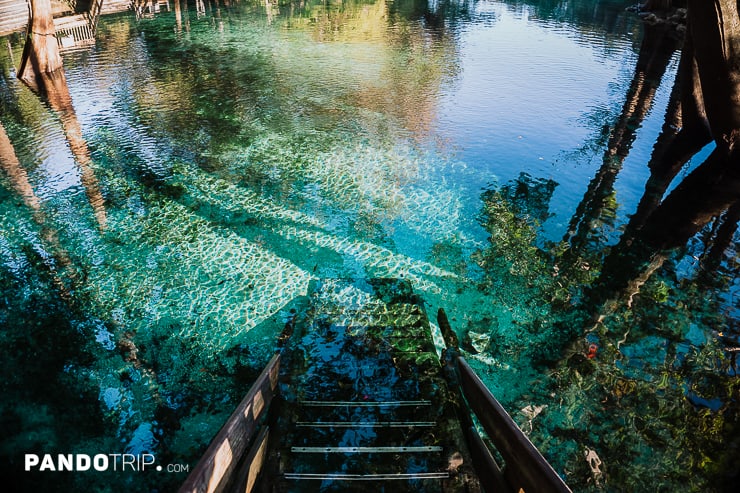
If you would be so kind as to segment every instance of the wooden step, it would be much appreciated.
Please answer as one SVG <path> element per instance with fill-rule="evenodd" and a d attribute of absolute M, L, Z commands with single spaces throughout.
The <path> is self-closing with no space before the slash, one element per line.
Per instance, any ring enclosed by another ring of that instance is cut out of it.
<path fill-rule="evenodd" d="M 398 447 L 441 446 L 435 438 L 437 421 L 421 421 L 417 423 L 406 421 L 372 421 L 364 419 L 357 421 L 335 422 L 342 424 L 312 427 L 296 425 L 291 434 L 290 442 L 291 452 L 305 452 L 305 450 L 296 450 L 295 447 L 311 447 L 319 451 L 324 447 L 334 447 L 340 444 L 345 447 Z"/>
<path fill-rule="evenodd" d="M 448 472 L 420 471 L 412 473 L 374 473 L 350 474 L 342 472 L 328 473 L 301 473 L 293 472 L 283 474 L 280 483 L 275 485 L 270 491 L 274 493 L 304 493 L 309 492 L 336 493 L 357 493 L 361 492 L 384 493 L 444 493 L 450 490 L 444 489 L 443 484 L 450 481 Z"/>
<path fill-rule="evenodd" d="M 366 401 L 398 400 L 404 398 L 439 398 L 444 389 L 439 382 L 429 381 L 420 382 L 404 379 L 398 379 L 387 382 L 383 382 L 378 379 L 370 378 L 362 378 L 355 381 L 347 380 L 336 382 L 329 377 L 318 384 L 295 391 L 298 398 L 309 400 L 331 397 L 333 399 L 351 402 Z M 360 404 L 356 404 L 349 409 L 358 409 L 363 408 Z"/>
<path fill-rule="evenodd" d="M 446 473 L 448 461 L 443 447 L 436 445 L 419 445 L 417 446 L 379 446 L 357 447 L 330 446 L 322 447 L 292 447 L 288 453 L 284 453 L 282 465 L 283 474 L 310 474 L 327 475 L 340 473 L 356 475 L 375 474 L 392 475 L 396 476 L 414 473 L 420 471 Z"/>
<path fill-rule="evenodd" d="M 331 421 L 322 420 L 318 421 L 297 421 L 294 425 L 298 428 L 307 428 L 316 429 L 327 428 L 331 429 L 356 428 L 377 428 L 386 429 L 401 428 L 405 429 L 416 428 L 427 428 L 436 426 L 436 421 Z"/>
<path fill-rule="evenodd" d="M 314 322 L 311 328 L 312 329 L 311 336 L 315 338 L 326 338 L 327 335 L 334 337 L 341 335 L 360 339 L 364 337 L 383 338 L 401 338 L 405 339 L 414 338 L 432 341 L 428 333 L 428 329 L 421 321 L 406 325 L 397 324 L 367 323 L 359 323 L 359 321 L 348 318 L 337 317 L 333 319 L 325 318 L 317 318 Z"/>
<path fill-rule="evenodd" d="M 439 408 L 431 405 L 408 406 L 389 407 L 379 406 L 375 407 L 367 406 L 338 406 L 292 407 L 294 414 L 292 418 L 286 421 L 285 426 L 289 427 L 298 422 L 339 421 L 399 422 L 430 421 L 436 422 L 439 418 Z"/>
<path fill-rule="evenodd" d="M 377 481 L 400 480 L 437 479 L 449 478 L 449 472 L 420 472 L 418 473 L 373 474 L 358 474 L 336 473 L 325 474 L 307 473 L 284 473 L 284 478 L 292 480 L 304 480 L 357 481 Z"/>
<path fill-rule="evenodd" d="M 314 491 L 371 491 L 443 493 L 465 491 L 448 470 L 451 456 L 460 453 L 461 430 L 452 430 L 448 394 L 424 309 L 407 282 L 396 280 L 347 281 L 331 280 L 313 283 L 308 295 L 312 303 L 289 345 L 293 365 L 281 375 L 283 394 L 282 412 L 274 428 L 282 430 L 282 436 L 272 444 L 266 475 L 281 478 L 271 491 L 287 492 Z"/>
<path fill-rule="evenodd" d="M 303 407 L 314 407 L 333 408 L 337 407 L 348 408 L 386 408 L 411 407 L 427 407 L 432 405 L 431 400 L 416 400 L 394 401 L 335 401 L 302 401 L 298 404 Z"/>

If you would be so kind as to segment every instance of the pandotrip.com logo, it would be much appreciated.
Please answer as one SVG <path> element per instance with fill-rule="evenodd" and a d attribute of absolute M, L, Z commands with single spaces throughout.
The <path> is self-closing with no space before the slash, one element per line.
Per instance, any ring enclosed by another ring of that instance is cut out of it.
<path fill-rule="evenodd" d="M 134 472 L 151 471 L 179 473 L 188 472 L 190 467 L 186 464 L 158 464 L 154 455 L 146 453 L 140 454 L 113 453 L 92 455 L 84 454 L 25 454 L 24 461 L 24 471 L 29 472 L 49 472 L 72 471 L 78 472 L 93 471 L 103 472 L 107 471 Z"/>

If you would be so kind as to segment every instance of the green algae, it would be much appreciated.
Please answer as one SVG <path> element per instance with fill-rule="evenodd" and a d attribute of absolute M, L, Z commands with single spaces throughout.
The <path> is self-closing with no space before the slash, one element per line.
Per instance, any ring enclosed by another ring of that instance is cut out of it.
<path fill-rule="evenodd" d="M 334 75 L 347 69 L 350 45 L 321 45 L 331 53 L 305 73 L 288 71 L 313 47 L 294 25 L 290 41 L 263 27 L 224 34 L 228 48 L 221 49 L 211 25 L 198 24 L 185 43 L 154 19 L 139 24 L 147 40 L 111 91 L 115 100 L 111 114 L 86 120 L 85 130 L 110 217 L 108 230 L 101 232 L 79 188 L 50 194 L 42 207 L 47 219 L 40 225 L 2 175 L 2 232 L 0 240 L 3 346 L 9 349 L 8 369 L 26 369 L 6 379 L 7 391 L 21 396 L 20 403 L 3 406 L 3 421 L 18 431 L 6 442 L 14 447 L 70 447 L 80 451 L 118 451 L 134 443 L 137 431 L 150 424 L 158 456 L 191 463 L 223 419 L 268 356 L 289 314 L 289 302 L 302 295 L 309 280 L 321 277 L 362 276 L 405 277 L 431 306 L 447 308 L 456 329 L 470 339 L 468 359 L 554 465 L 575 489 L 635 490 L 650 483 L 658 490 L 711 490 L 725 472 L 736 470 L 738 377 L 717 333 L 732 334 L 736 254 L 731 248 L 714 276 L 691 266 L 698 248 L 674 252 L 629 304 L 621 300 L 606 314 L 588 302 L 590 286 L 597 278 L 610 245 L 594 240 L 585 249 L 542 238 L 558 182 L 547 173 L 531 173 L 483 190 L 455 181 L 476 174 L 471 164 L 424 149 L 398 124 L 404 115 L 378 103 L 379 77 L 368 76 L 372 91 L 354 94 L 360 74 L 373 72 L 378 60 L 363 61 L 344 79 Z M 4 102 L 20 94 L 21 103 L 4 103 L 3 120 L 25 162 L 37 165 L 32 139 L 42 134 L 29 121 L 54 122 L 39 100 L 3 81 Z M 418 88 L 431 59 L 411 29 L 405 33 L 417 44 L 391 60 L 390 68 L 409 62 Z M 596 240 L 614 224 L 620 197 L 612 193 L 607 200 L 608 214 L 593 223 Z M 31 398 L 24 393 L 42 377 L 25 361 L 39 356 L 38 366 L 55 376 Z M 592 450 L 602 460 L 598 476 L 584 458 Z M 340 293 L 345 304 L 362 301 L 357 293 Z M 78 416 L 54 422 L 66 405 Z M 267 58 L 262 50 L 280 37 L 279 47 Z M 65 389 L 52 397 L 41 395 L 55 385 Z M 90 486 L 108 489 L 111 475 Z M 269 82 L 277 75 L 289 74 L 277 88 Z M 524 410 L 533 406 L 543 410 L 532 419 Z M 34 186 L 43 187 L 43 175 L 33 175 Z M 49 241 L 48 231 L 57 231 L 59 242 Z M 220 97 L 231 104 L 211 104 Z M 175 102 L 165 111 L 161 101 Z"/>

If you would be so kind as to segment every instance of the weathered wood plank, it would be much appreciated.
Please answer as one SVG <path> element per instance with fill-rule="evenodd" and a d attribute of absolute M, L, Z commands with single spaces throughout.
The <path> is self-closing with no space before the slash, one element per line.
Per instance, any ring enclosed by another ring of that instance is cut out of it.
<path fill-rule="evenodd" d="M 475 469 L 483 488 L 486 492 L 507 493 L 511 493 L 512 491 L 510 486 L 507 482 L 499 466 L 496 462 L 489 449 L 475 429 L 471 427 L 466 433 Z"/>
<path fill-rule="evenodd" d="M 201 459 L 179 490 L 180 493 L 214 493 L 221 492 L 227 485 L 233 472 L 257 431 L 260 418 L 268 408 L 277 388 L 280 357 L 279 353 L 272 358 L 250 390 L 226 423 L 213 440 Z"/>
<path fill-rule="evenodd" d="M 260 432 L 240 467 L 240 471 L 236 474 L 236 478 L 230 489 L 232 493 L 251 493 L 255 486 L 256 481 L 263 467 L 267 454 L 267 447 L 270 436 L 270 429 L 266 425 Z"/>

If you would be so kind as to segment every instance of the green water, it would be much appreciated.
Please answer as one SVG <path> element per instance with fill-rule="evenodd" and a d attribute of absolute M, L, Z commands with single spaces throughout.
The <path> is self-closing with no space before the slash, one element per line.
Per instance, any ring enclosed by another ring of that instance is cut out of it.
<path fill-rule="evenodd" d="M 431 314 L 443 306 L 465 344 L 471 364 L 574 491 L 721 491 L 737 473 L 737 376 L 728 347 L 738 347 L 737 233 L 721 244 L 722 217 L 658 261 L 655 251 L 616 248 L 651 173 L 646 165 L 661 128 L 679 57 L 673 52 L 644 119 L 632 123 L 630 144 L 617 163 L 604 157 L 628 94 L 644 30 L 638 16 L 623 10 L 630 2 L 241 2 L 181 4 L 179 21 L 174 10 L 136 17 L 134 13 L 102 17 L 95 47 L 64 54 L 67 84 L 87 151 L 75 154 L 62 116 L 15 78 L 22 38 L 13 36 L 0 57 L 0 118 L 23 173 L 3 162 L 0 185 L 0 338 L 5 349 L 0 404 L 2 473 L 18 491 L 171 491 L 186 474 L 153 471 L 23 472 L 24 454 L 153 454 L 159 463 L 195 466 L 197 458 L 271 355 L 293 303 L 314 279 L 341 277 L 401 277 L 410 280 Z M 621 278 L 638 279 L 651 260 L 656 269 L 639 288 L 626 292 Z M 677 179 L 702 162 L 699 155 Z"/>

